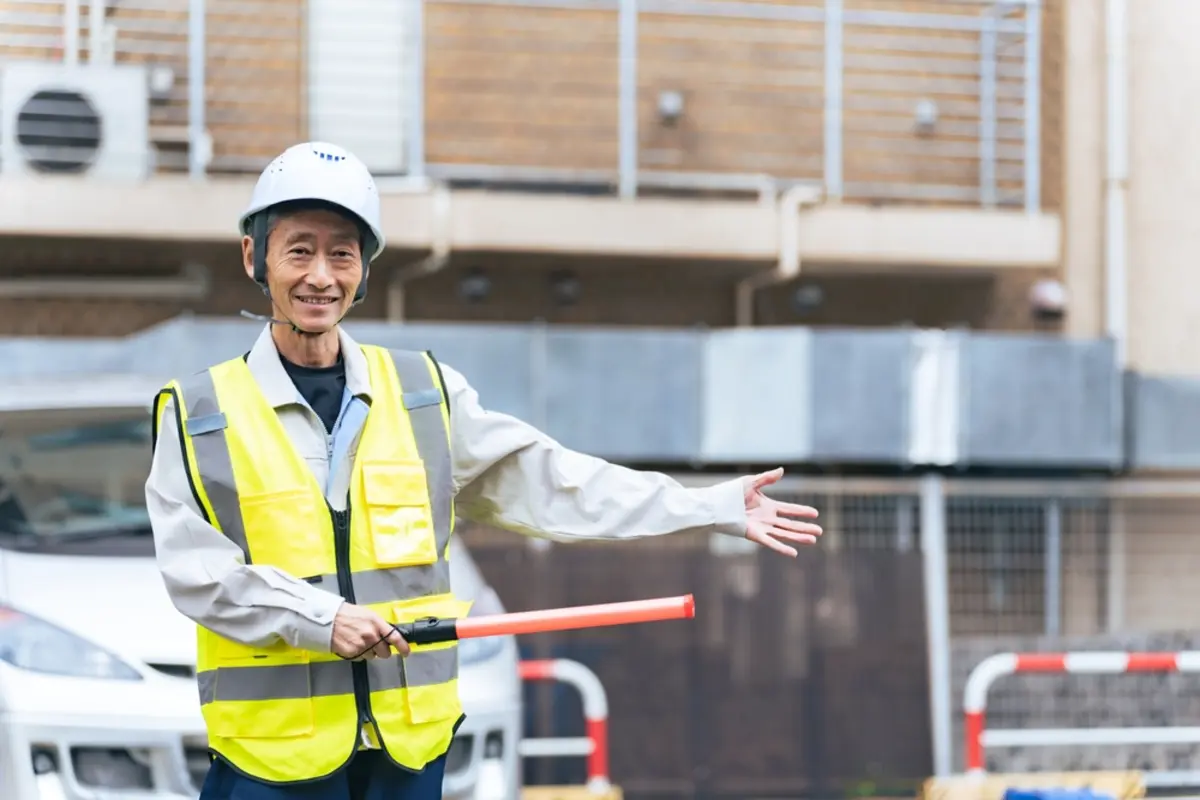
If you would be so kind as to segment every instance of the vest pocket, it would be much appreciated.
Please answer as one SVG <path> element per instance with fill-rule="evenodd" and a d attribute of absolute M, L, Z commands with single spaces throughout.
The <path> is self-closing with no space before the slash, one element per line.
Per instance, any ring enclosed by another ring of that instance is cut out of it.
<path fill-rule="evenodd" d="M 446 642 L 427 645 L 412 645 L 410 656 L 399 660 L 405 684 L 405 704 L 411 724 L 419 724 L 454 719 L 461 715 L 462 709 L 457 687 L 457 673 L 458 655 L 456 642 Z M 435 617 L 445 619 L 460 619 L 466 616 L 472 604 L 448 594 L 438 596 L 417 598 L 396 603 L 391 610 L 391 621 L 396 624 L 408 623 L 423 617 Z"/>
<path fill-rule="evenodd" d="M 329 529 L 316 521 L 328 515 L 323 507 L 319 507 L 311 492 L 302 490 L 246 495 L 240 502 L 252 563 L 274 566 L 296 577 L 326 574 L 333 571 L 334 558 L 332 537 L 323 534 Z"/>
<path fill-rule="evenodd" d="M 242 703 L 216 702 L 203 707 L 207 728 L 214 737 L 233 739 L 280 739 L 310 736 L 316 731 L 313 701 L 309 698 Z M 218 675 L 218 684 L 223 676 Z"/>
<path fill-rule="evenodd" d="M 426 475 L 423 463 L 419 461 L 364 463 L 362 468 L 367 519 L 376 565 L 382 568 L 431 565 L 437 561 L 437 547 Z"/>
<path fill-rule="evenodd" d="M 210 731 L 216 737 L 245 739 L 273 739 L 308 736 L 316 730 L 309 653 L 279 642 L 263 647 L 253 647 L 213 635 L 217 669 L 214 690 L 215 700 L 202 707 Z"/>
<path fill-rule="evenodd" d="M 250 646 L 212 633 L 215 644 L 215 653 L 217 666 L 270 666 L 304 664 L 310 663 L 308 651 L 292 647 L 280 639 L 267 646 Z"/>
<path fill-rule="evenodd" d="M 406 691 L 406 702 L 411 724 L 419 724 L 456 719 L 463 713 L 456 682 L 450 686 L 427 686 L 409 687 Z"/>

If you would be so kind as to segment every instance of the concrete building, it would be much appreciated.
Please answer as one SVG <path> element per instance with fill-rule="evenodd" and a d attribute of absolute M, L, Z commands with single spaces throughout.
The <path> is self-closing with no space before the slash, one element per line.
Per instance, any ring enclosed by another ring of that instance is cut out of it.
<path fill-rule="evenodd" d="M 961 326 L 984 330 L 1046 329 L 1028 314 L 1028 290 L 1037 279 L 1062 276 L 1065 4 L 1052 2 L 1027 21 L 1022 5 L 918 0 L 861 6 L 855 3 L 735 4 L 715 15 L 702 3 L 642 8 L 635 21 L 617 4 L 428 2 L 419 21 L 404 4 L 283 0 L 228 7 L 210 2 L 204 20 L 206 104 L 188 104 L 200 62 L 190 60 L 188 2 L 80 4 L 81 34 L 64 33 L 64 4 L 4 2 L 6 84 L 33 90 L 73 58 L 116 95 L 94 103 L 107 124 L 90 177 L 27 175 L 28 148 L 9 143 L 0 193 L 3 293 L 22 313 L 0 313 L 7 333 L 86 334 L 130 332 L 183 310 L 226 315 L 255 296 L 237 271 L 235 218 L 266 158 L 303 138 L 330 138 L 359 153 L 393 186 L 383 202 L 390 248 L 377 270 L 381 290 L 361 312 L 363 318 L 661 325 L 803 324 Z M 152 298 L 152 284 L 110 299 L 99 313 L 87 285 L 26 286 L 7 280 L 23 273 L 163 278 L 208 276 L 205 290 L 177 281 Z M 116 142 L 112 114 L 147 115 Z M 579 281 L 578 299 L 564 302 L 554 290 L 569 274 Z M 485 299 L 462 286 L 483 271 L 490 287 Z M 115 90 L 114 59 L 136 90 Z M 94 37 L 88 15 L 97 5 L 106 11 Z M 20 109 L 8 106 L 7 117 L 20 141 Z M 436 251 L 436 269 L 411 267 Z M 82 139 L 72 159 L 94 159 Z M 24 73 L 30 59 L 40 60 L 40 77 Z M 637 41 L 617 36 L 633 23 Z"/>

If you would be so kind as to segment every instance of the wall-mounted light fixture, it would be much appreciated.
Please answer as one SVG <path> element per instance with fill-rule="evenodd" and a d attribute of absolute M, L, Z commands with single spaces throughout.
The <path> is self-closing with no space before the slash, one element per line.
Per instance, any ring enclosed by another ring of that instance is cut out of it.
<path fill-rule="evenodd" d="M 477 304 L 486 300 L 491 293 L 492 285 L 490 278 L 482 268 L 473 267 L 459 280 L 459 295 L 466 302 L 470 304 Z"/>
<path fill-rule="evenodd" d="M 568 270 L 557 270 L 550 274 L 550 285 L 552 297 L 556 305 L 561 307 L 573 305 L 579 301 L 582 291 L 581 282 L 575 274 Z"/>
<path fill-rule="evenodd" d="M 915 128 L 917 135 L 928 136 L 934 134 L 939 115 L 939 110 L 935 101 L 928 99 L 922 99 L 917 103 L 915 111 Z"/>
<path fill-rule="evenodd" d="M 683 114 L 685 109 L 685 101 L 682 93 L 676 90 L 664 90 L 659 92 L 657 103 L 657 107 L 660 119 L 663 124 L 669 126 L 676 124 Z"/>

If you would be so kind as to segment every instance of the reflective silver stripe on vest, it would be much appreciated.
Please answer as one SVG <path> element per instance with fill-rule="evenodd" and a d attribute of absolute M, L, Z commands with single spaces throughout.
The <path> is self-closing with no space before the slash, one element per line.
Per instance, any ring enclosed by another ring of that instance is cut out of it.
<path fill-rule="evenodd" d="M 352 661 L 328 661 L 314 663 L 256 667 L 221 667 L 197 673 L 201 705 L 218 701 L 248 701 L 298 699 L 354 694 Z M 375 692 L 412 686 L 426 686 L 444 683 L 457 677 L 457 648 L 412 652 L 407 658 L 370 659 L 366 663 L 371 691 Z"/>
<path fill-rule="evenodd" d="M 428 566 L 416 566 L 355 572 L 352 577 L 356 603 L 362 605 L 391 602 L 397 600 L 449 592 L 449 563 L 441 558 L 436 564 Z M 325 574 L 306 579 L 308 583 L 333 594 L 340 594 L 337 574 Z"/>
<path fill-rule="evenodd" d="M 452 472 L 450 446 L 442 409 L 443 395 L 431 372 L 430 363 L 421 352 L 392 350 L 391 355 L 401 384 L 403 404 L 408 412 L 417 452 L 425 466 L 438 560 L 430 565 L 356 572 L 352 574 L 355 601 L 360 604 L 370 604 L 450 592 L 450 571 L 445 556 L 451 534 Z M 337 575 L 323 575 L 309 581 L 329 591 L 337 592 Z"/>
<path fill-rule="evenodd" d="M 452 456 L 443 411 L 442 389 L 431 372 L 431 364 L 422 352 L 392 350 L 391 354 L 403 391 L 403 402 L 409 414 L 417 450 L 425 465 L 430 495 L 433 521 L 439 556 L 444 557 L 451 533 L 452 475 Z"/>
<path fill-rule="evenodd" d="M 186 432 L 191 441 L 204 490 L 217 518 L 216 522 L 227 537 L 242 549 L 247 565 L 251 562 L 226 436 L 227 425 L 224 414 L 220 410 L 215 386 L 210 372 L 207 370 L 180 382 L 184 401 L 187 409 Z"/>

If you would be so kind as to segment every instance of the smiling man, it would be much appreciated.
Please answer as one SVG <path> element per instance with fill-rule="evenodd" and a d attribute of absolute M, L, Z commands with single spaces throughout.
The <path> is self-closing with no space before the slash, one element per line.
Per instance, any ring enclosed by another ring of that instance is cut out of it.
<path fill-rule="evenodd" d="M 445 754 L 463 714 L 457 691 L 457 651 L 453 643 L 410 649 L 394 626 L 423 617 L 461 618 L 467 607 L 453 595 L 446 558 L 456 516 L 546 538 L 619 540 L 679 533 L 717 532 L 747 538 L 790 557 L 821 534 L 812 508 L 773 501 L 761 490 L 781 477 L 782 469 L 702 488 L 686 488 L 662 474 L 634 471 L 574 452 L 513 417 L 485 410 L 464 377 L 424 352 L 391 351 L 354 342 L 338 324 L 366 294 L 369 266 L 384 247 L 377 187 L 363 163 L 335 145 L 308 143 L 289 148 L 264 170 L 241 221 L 243 266 L 271 302 L 267 325 L 248 353 L 167 385 L 155 400 L 154 458 L 145 489 L 160 570 L 175 607 L 198 624 L 198 685 L 213 760 L 200 800 L 423 800 L 441 797 Z"/>

